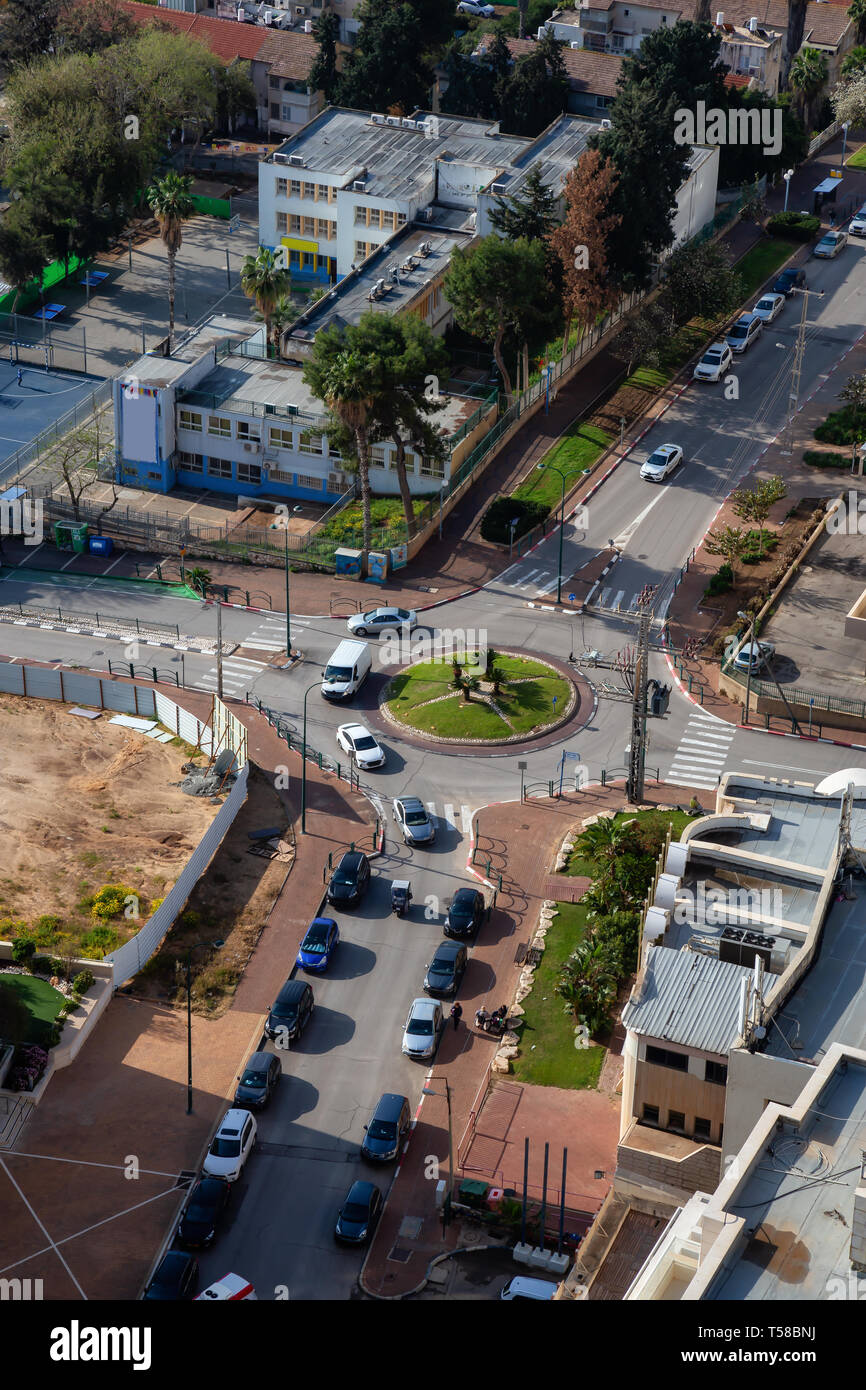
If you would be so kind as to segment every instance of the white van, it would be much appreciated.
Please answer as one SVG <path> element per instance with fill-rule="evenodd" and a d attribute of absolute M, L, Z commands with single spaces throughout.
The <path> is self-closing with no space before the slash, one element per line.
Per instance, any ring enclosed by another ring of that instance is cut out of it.
<path fill-rule="evenodd" d="M 331 700 L 341 700 L 350 698 L 359 690 L 371 669 L 372 661 L 369 643 L 344 639 L 331 656 L 324 671 L 321 690 L 324 697 Z"/>
<path fill-rule="evenodd" d="M 503 1288 L 500 1295 L 501 1300 L 529 1300 L 552 1301 L 559 1285 L 543 1280 L 522 1275 L 513 1277 Z"/>
<path fill-rule="evenodd" d="M 242 1276 L 229 1272 L 207 1288 L 198 1294 L 194 1301 L 234 1301 L 257 1300 L 253 1285 Z"/>

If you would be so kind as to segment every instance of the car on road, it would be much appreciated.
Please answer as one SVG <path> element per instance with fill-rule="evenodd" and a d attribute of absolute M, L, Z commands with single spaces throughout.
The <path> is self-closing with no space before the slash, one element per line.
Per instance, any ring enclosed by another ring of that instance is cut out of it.
<path fill-rule="evenodd" d="M 253 1285 L 242 1276 L 232 1272 L 228 1272 L 196 1296 L 196 1301 L 234 1301 L 257 1300 Z"/>
<path fill-rule="evenodd" d="M 197 1260 L 186 1252 L 172 1249 L 167 1251 L 146 1288 L 143 1297 L 145 1301 L 176 1301 L 192 1299 L 198 1286 L 199 1268 Z"/>
<path fill-rule="evenodd" d="M 421 997 L 413 1000 L 404 1027 L 401 1052 L 413 1060 L 424 1061 L 434 1057 L 444 1026 L 444 1017 L 442 1007 L 435 999 Z"/>
<path fill-rule="evenodd" d="M 230 1183 L 238 1180 L 254 1146 L 258 1124 L 253 1114 L 245 1109 L 233 1108 L 226 1113 L 215 1134 L 202 1166 L 203 1175 L 225 1178 Z"/>
<path fill-rule="evenodd" d="M 866 236 L 866 204 L 864 204 L 853 217 L 849 225 L 849 233 L 858 236 Z"/>
<path fill-rule="evenodd" d="M 423 987 L 427 993 L 435 997 L 448 997 L 456 993 L 464 975 L 467 963 L 467 954 L 465 946 L 456 941 L 446 940 L 440 942 L 432 959 L 427 966 Z"/>
<path fill-rule="evenodd" d="M 370 880 L 370 869 L 368 857 L 362 851 L 347 851 L 342 856 L 331 876 L 327 890 L 327 899 L 329 903 L 345 907 L 352 907 L 358 904 L 367 892 Z"/>
<path fill-rule="evenodd" d="M 696 365 L 693 372 L 693 378 L 699 380 L 718 381 L 722 374 L 732 365 L 732 352 L 725 342 L 717 342 L 710 346 Z"/>
<path fill-rule="evenodd" d="M 733 665 L 740 669 L 755 672 L 765 668 L 776 652 L 775 644 L 767 641 L 746 642 L 734 659 Z"/>
<path fill-rule="evenodd" d="M 763 320 L 754 313 L 746 313 L 741 315 L 726 335 L 726 342 L 733 352 L 738 355 L 746 351 L 757 338 L 761 336 L 763 329 Z"/>
<path fill-rule="evenodd" d="M 813 249 L 813 256 L 821 258 L 833 258 L 848 244 L 848 234 L 843 230 L 836 229 L 829 232 L 820 239 Z"/>
<path fill-rule="evenodd" d="M 297 965 L 305 970 L 324 971 L 329 965 L 339 940 L 339 931 L 337 923 L 332 918 L 316 917 L 311 923 L 300 946 L 296 961 Z"/>
<path fill-rule="evenodd" d="M 300 1037 L 312 1014 L 314 1005 L 313 991 L 308 982 L 291 978 L 286 981 L 269 1013 L 265 1026 L 265 1031 L 268 1037 L 273 1039 L 279 1036 L 293 1042 Z"/>
<path fill-rule="evenodd" d="M 394 800 L 393 816 L 401 830 L 405 843 L 410 844 L 432 843 L 435 839 L 435 825 L 420 799 L 415 797 L 403 797 Z"/>
<path fill-rule="evenodd" d="M 457 889 L 449 905 L 443 930 L 446 937 L 453 939 L 465 939 L 473 936 L 481 925 L 486 909 L 484 897 L 479 890 L 469 887 Z"/>
<path fill-rule="evenodd" d="M 807 283 L 805 271 L 800 267 L 792 266 L 781 272 L 772 287 L 772 292 L 782 294 L 789 298 L 794 292 L 795 288 L 804 288 Z"/>
<path fill-rule="evenodd" d="M 234 1098 L 234 1106 L 250 1109 L 262 1109 L 268 1104 L 279 1083 L 282 1071 L 281 1061 L 276 1054 L 263 1051 L 258 1051 L 251 1056 L 239 1078 Z"/>
<path fill-rule="evenodd" d="M 223 1219 L 231 1194 L 231 1185 L 224 1177 L 209 1176 L 201 1178 L 194 1184 L 182 1213 L 177 1233 L 177 1242 L 185 1249 L 202 1249 L 210 1245 Z"/>
<path fill-rule="evenodd" d="M 367 1244 L 374 1231 L 382 1211 L 382 1195 L 380 1189 L 373 1183 L 358 1179 L 352 1185 L 338 1214 L 335 1230 L 336 1241 L 357 1245 Z"/>
<path fill-rule="evenodd" d="M 459 0 L 456 8 L 458 13 L 473 15 L 489 19 L 496 19 L 496 12 L 494 6 L 487 3 L 483 3 L 482 0 Z"/>
<path fill-rule="evenodd" d="M 386 760 L 386 755 L 369 730 L 361 724 L 345 724 L 338 727 L 336 738 L 338 746 L 352 758 L 360 769 L 369 770 L 383 766 Z"/>
<path fill-rule="evenodd" d="M 646 460 L 639 471 L 641 479 L 658 482 L 665 481 L 668 477 L 683 460 L 683 450 L 679 445 L 669 443 L 659 446 Z"/>
<path fill-rule="evenodd" d="M 388 1162 L 396 1159 L 402 1139 L 410 1127 L 411 1115 L 408 1098 L 395 1093 L 383 1093 L 368 1125 L 364 1125 L 365 1137 L 361 1144 L 361 1157 L 376 1162 Z"/>
<path fill-rule="evenodd" d="M 410 632 L 417 624 L 417 616 L 415 610 L 407 610 L 397 607 L 380 607 L 366 612 L 352 615 L 347 621 L 347 627 L 355 635 L 362 637 L 369 635 L 379 635 L 383 630 Z"/>
<path fill-rule="evenodd" d="M 776 292 L 770 292 L 763 295 L 758 301 L 751 312 L 765 323 L 772 323 L 785 306 L 786 300 L 784 295 Z"/>

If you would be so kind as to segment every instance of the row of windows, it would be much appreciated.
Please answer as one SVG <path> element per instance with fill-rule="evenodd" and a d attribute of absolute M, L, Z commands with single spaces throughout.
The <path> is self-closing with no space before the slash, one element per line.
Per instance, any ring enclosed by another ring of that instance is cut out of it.
<path fill-rule="evenodd" d="M 317 201 L 336 202 L 337 192 L 337 187 L 333 185 L 326 185 L 294 179 L 277 178 L 276 183 L 276 190 L 277 196 L 285 197 L 289 196 Z"/>
<path fill-rule="evenodd" d="M 354 258 L 355 262 L 361 262 L 374 253 L 378 248 L 379 244 L 375 242 L 355 241 L 354 254 Z"/>
<path fill-rule="evenodd" d="M 179 451 L 179 468 L 189 473 L 202 474 L 217 478 L 231 479 L 235 468 L 237 482 L 258 487 L 262 481 L 262 465 L 245 462 L 232 463 L 228 460 L 209 458 L 205 468 L 205 459 L 203 455 L 186 451 Z M 345 480 L 340 474 L 330 473 L 326 485 L 322 476 L 295 474 L 291 471 L 281 470 L 271 470 L 270 477 L 272 481 L 316 491 L 340 492 L 345 486 Z M 161 478 L 160 474 L 149 474 L 150 477 Z"/>
<path fill-rule="evenodd" d="M 706 1118 L 695 1116 L 692 1122 L 692 1135 L 697 1140 L 711 1140 L 711 1121 Z M 686 1133 L 686 1118 L 684 1112 L 669 1109 L 667 1117 L 666 1129 L 682 1133 Z M 658 1105 L 643 1104 L 642 1119 L 644 1123 L 656 1126 L 660 1124 L 660 1113 Z M 723 1127 L 720 1125 L 718 1142 L 721 1143 Z"/>
<path fill-rule="evenodd" d="M 675 1052 L 649 1044 L 646 1049 L 646 1062 L 682 1072 L 687 1072 L 689 1068 L 689 1059 L 688 1054 Z M 727 1065 L 707 1060 L 705 1064 L 705 1081 L 725 1086 L 727 1079 Z"/>
<path fill-rule="evenodd" d="M 309 430 L 297 431 L 297 440 L 293 429 L 280 426 L 268 426 L 268 443 L 271 448 L 290 450 L 296 447 L 299 453 L 323 458 L 326 451 L 326 436 L 320 432 Z M 262 431 L 259 423 L 240 420 L 236 422 L 235 440 L 246 443 L 261 443 Z M 207 432 L 210 436 L 221 438 L 232 438 L 231 418 L 208 416 Z M 444 478 L 444 460 L 423 456 L 420 459 L 420 477 Z M 199 433 L 203 432 L 203 422 L 201 413 L 183 409 L 179 409 L 179 427 Z M 383 443 L 371 447 L 371 463 L 393 469 L 395 465 L 393 453 L 389 453 Z M 413 450 L 406 450 L 406 469 L 411 473 L 418 473 L 419 457 Z M 342 455 L 328 440 L 327 452 L 329 459 L 342 462 Z M 231 464 L 220 460 L 211 460 L 214 465 L 226 465 L 228 473 L 217 473 L 216 476 L 231 476 Z"/>
<path fill-rule="evenodd" d="M 359 204 L 355 208 L 354 225 L 363 225 L 381 230 L 393 230 L 406 224 L 406 214 L 386 209 L 379 209 Z"/>
<path fill-rule="evenodd" d="M 277 233 L 282 235 L 289 234 L 302 235 L 306 237 L 328 240 L 335 240 L 337 233 L 337 224 L 335 220 L 288 214 L 278 212 L 276 216 Z"/>
<path fill-rule="evenodd" d="M 295 114 L 298 108 L 292 108 L 290 104 L 284 103 L 271 102 L 269 105 L 270 119 L 274 121 L 280 121 L 288 123 L 299 122 L 304 120 L 304 108 L 300 108 L 299 114 Z"/>

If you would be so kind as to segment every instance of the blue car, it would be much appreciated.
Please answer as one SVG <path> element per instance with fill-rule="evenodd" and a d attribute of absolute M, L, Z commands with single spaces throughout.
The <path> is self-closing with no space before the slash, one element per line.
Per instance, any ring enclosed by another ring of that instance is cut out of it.
<path fill-rule="evenodd" d="M 337 924 L 332 918 L 317 918 L 312 921 L 304 938 L 297 956 L 297 965 L 305 970 L 324 971 L 328 966 L 335 948 L 339 940 L 339 932 Z"/>

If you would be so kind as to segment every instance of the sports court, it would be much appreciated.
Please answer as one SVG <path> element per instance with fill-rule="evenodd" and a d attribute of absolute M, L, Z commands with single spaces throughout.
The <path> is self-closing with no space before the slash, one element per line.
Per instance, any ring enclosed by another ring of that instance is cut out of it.
<path fill-rule="evenodd" d="M 0 340 L 0 482 L 15 471 L 15 455 L 19 449 L 68 413 L 100 384 L 98 379 L 78 373 L 48 369 L 25 359 L 35 357 L 34 345 L 20 348 Z"/>

